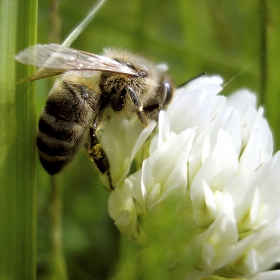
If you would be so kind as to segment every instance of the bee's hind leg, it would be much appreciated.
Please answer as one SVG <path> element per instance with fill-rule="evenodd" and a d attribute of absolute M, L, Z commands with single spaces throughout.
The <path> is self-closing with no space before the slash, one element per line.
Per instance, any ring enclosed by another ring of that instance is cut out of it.
<path fill-rule="evenodd" d="M 101 144 L 98 138 L 97 134 L 98 124 L 99 124 L 102 117 L 101 114 L 97 114 L 92 125 L 89 128 L 89 136 L 87 144 L 87 148 L 90 158 L 95 164 L 98 169 L 102 174 L 106 174 L 107 177 L 110 185 L 110 189 L 113 190 L 116 188 L 113 186 L 112 179 L 110 169 L 110 163 L 108 157 Z"/>

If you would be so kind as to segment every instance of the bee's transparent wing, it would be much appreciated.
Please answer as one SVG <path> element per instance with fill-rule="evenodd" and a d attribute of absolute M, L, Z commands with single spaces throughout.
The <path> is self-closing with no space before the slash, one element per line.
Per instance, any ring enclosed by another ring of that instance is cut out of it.
<path fill-rule="evenodd" d="M 66 71 L 61 71 L 53 69 L 48 69 L 42 68 L 30 76 L 22 79 L 16 83 L 19 84 L 24 83 L 37 80 L 46 78 L 51 77 L 58 75 L 59 75 L 65 72 Z"/>
<path fill-rule="evenodd" d="M 89 53 L 62 46 L 58 44 L 49 44 L 47 45 L 38 45 L 32 46 L 19 53 L 15 58 L 18 62 L 43 68 L 32 76 L 21 81 L 29 81 L 48 77 L 60 74 L 66 71 L 73 70 L 80 70 L 103 71 L 119 73 L 130 75 L 138 76 L 137 72 L 127 66 L 107 57 Z"/>

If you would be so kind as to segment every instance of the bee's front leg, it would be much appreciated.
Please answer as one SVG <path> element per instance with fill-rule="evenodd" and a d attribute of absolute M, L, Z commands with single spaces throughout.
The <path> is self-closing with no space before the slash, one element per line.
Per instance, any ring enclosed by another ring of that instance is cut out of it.
<path fill-rule="evenodd" d="M 106 174 L 107 177 L 110 185 L 110 189 L 113 190 L 116 188 L 113 186 L 112 179 L 110 169 L 110 165 L 108 157 L 101 144 L 98 138 L 97 134 L 98 122 L 96 117 L 94 123 L 90 126 L 89 131 L 89 137 L 87 145 L 88 147 L 88 153 L 92 162 L 93 160 L 98 169 L 102 174 Z"/>
<path fill-rule="evenodd" d="M 144 126 L 146 126 L 148 125 L 148 121 L 144 111 L 143 112 L 143 107 L 140 99 L 136 92 L 134 91 L 132 87 L 128 86 L 126 88 L 129 94 L 130 98 L 132 101 L 136 110 L 137 115 L 139 119 Z"/>

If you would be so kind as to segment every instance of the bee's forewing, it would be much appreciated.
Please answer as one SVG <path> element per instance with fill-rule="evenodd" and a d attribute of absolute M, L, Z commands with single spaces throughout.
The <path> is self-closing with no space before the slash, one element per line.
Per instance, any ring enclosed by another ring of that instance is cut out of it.
<path fill-rule="evenodd" d="M 46 69 L 52 69 L 49 71 L 44 71 L 39 74 L 40 70 L 32 76 L 21 81 L 30 81 L 44 78 L 60 74 L 66 71 L 71 70 L 78 70 L 103 71 L 121 73 L 125 74 L 130 75 L 138 76 L 138 72 L 132 69 L 127 66 L 107 57 L 80 51 L 57 44 L 50 44 L 46 45 L 38 45 L 32 46 L 21 52 L 15 57 L 17 61 L 24 64 L 31 65 Z"/>
<path fill-rule="evenodd" d="M 66 71 L 61 71 L 53 69 L 47 69 L 43 68 L 41 69 L 30 76 L 22 79 L 16 83 L 19 84 L 24 83 L 46 78 L 51 77 L 62 74 L 62 73 Z"/>

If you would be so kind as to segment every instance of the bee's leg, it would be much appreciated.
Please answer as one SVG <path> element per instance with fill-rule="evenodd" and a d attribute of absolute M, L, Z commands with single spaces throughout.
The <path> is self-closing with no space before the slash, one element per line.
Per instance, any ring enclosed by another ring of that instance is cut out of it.
<path fill-rule="evenodd" d="M 110 185 L 110 189 L 113 190 L 116 188 L 113 186 L 112 179 L 110 169 L 110 165 L 108 157 L 101 144 L 98 138 L 97 133 L 98 126 L 102 118 L 103 113 L 99 112 L 96 116 L 93 123 L 90 127 L 89 129 L 88 150 L 89 155 L 91 160 L 94 161 L 97 167 L 102 174 L 106 174 L 107 177 Z"/>
<path fill-rule="evenodd" d="M 145 127 L 146 126 L 148 125 L 148 121 L 141 102 L 138 96 L 135 92 L 132 87 L 128 86 L 126 88 L 133 103 L 137 111 L 136 113 L 137 113 L 139 119 Z"/>
<path fill-rule="evenodd" d="M 143 112 L 144 111 L 146 116 L 150 119 L 157 120 L 158 118 L 159 113 L 162 108 L 161 105 L 157 104 L 153 104 L 155 105 L 151 105 L 143 108 Z"/>

